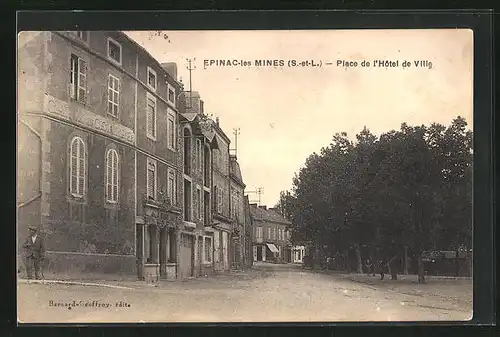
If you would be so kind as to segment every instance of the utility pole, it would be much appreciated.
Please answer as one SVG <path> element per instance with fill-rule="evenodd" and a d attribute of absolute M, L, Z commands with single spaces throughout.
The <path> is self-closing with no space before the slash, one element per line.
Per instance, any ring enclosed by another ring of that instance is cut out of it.
<path fill-rule="evenodd" d="M 196 65 L 195 67 L 194 62 L 196 59 L 197 58 L 189 59 L 191 58 L 186 58 L 187 64 L 186 68 L 189 72 L 189 102 L 189 107 L 192 108 L 192 71 L 196 69 Z"/>
<path fill-rule="evenodd" d="M 240 128 L 235 128 L 233 129 L 233 133 L 235 136 L 235 146 L 234 151 L 236 157 L 237 155 L 237 147 L 238 137 L 240 134 Z"/>

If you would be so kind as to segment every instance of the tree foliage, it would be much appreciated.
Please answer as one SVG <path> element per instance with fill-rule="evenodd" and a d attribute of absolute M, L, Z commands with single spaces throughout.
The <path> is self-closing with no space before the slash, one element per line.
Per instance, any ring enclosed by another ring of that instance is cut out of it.
<path fill-rule="evenodd" d="M 449 126 L 434 124 L 427 126 L 409 126 L 403 122 L 400 129 L 387 132 L 377 137 L 365 127 L 356 137 L 356 142 L 349 140 L 346 133 L 335 134 L 330 145 L 309 156 L 304 165 L 294 177 L 292 190 L 282 192 L 277 207 L 294 225 L 292 240 L 314 242 L 319 247 L 327 247 L 328 253 L 340 253 L 355 248 L 359 253 L 359 247 L 367 247 L 387 257 L 393 256 L 406 247 L 415 257 L 428 249 L 453 250 L 460 245 L 471 247 L 472 225 L 472 132 L 468 130 L 466 120 L 458 116 Z"/>

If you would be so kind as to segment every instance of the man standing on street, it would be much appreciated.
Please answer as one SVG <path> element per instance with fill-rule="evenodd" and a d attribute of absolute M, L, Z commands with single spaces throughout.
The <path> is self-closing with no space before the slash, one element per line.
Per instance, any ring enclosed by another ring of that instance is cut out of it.
<path fill-rule="evenodd" d="M 27 275 L 28 280 L 33 278 L 33 267 L 35 270 L 35 279 L 40 279 L 42 261 L 45 255 L 45 248 L 43 240 L 37 233 L 36 227 L 30 225 L 29 230 L 30 234 L 27 238 L 23 246 L 25 255 L 25 263 Z"/>

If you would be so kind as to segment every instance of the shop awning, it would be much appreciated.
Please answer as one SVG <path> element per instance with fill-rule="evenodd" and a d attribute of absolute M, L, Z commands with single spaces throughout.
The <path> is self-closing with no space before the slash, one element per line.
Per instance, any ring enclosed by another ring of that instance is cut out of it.
<path fill-rule="evenodd" d="M 276 253 L 280 252 L 279 251 L 275 245 L 273 244 L 268 244 L 270 243 L 266 244 L 267 246 L 271 251 L 271 252 Z"/>

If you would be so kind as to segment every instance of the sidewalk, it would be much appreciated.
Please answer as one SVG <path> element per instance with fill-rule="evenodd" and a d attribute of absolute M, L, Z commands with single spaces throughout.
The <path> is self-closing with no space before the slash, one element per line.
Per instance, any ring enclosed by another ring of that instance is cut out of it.
<path fill-rule="evenodd" d="M 177 286 L 188 287 L 193 286 L 195 287 L 201 283 L 210 284 L 217 283 L 218 281 L 230 279 L 237 280 L 248 280 L 258 276 L 262 276 L 260 271 L 251 269 L 245 270 L 231 270 L 219 273 L 209 276 L 192 277 L 185 279 L 166 280 L 162 279 L 157 283 L 150 283 L 140 280 L 134 275 L 123 275 L 99 273 L 85 274 L 54 274 L 47 276 L 42 280 L 29 280 L 18 274 L 18 284 L 44 284 L 51 285 L 53 284 L 98 287 L 102 287 L 120 289 L 141 289 L 153 287 L 160 288 L 174 288 Z"/>
<path fill-rule="evenodd" d="M 426 284 L 418 284 L 418 275 L 398 275 L 398 280 L 391 280 L 388 274 L 382 281 L 380 275 L 374 276 L 363 274 L 346 274 L 339 275 L 341 279 L 368 285 L 375 289 L 394 292 L 405 295 L 415 296 L 422 298 L 434 298 L 440 301 L 452 302 L 464 306 L 472 306 L 473 288 L 472 278 L 456 278 L 426 277 Z"/>

